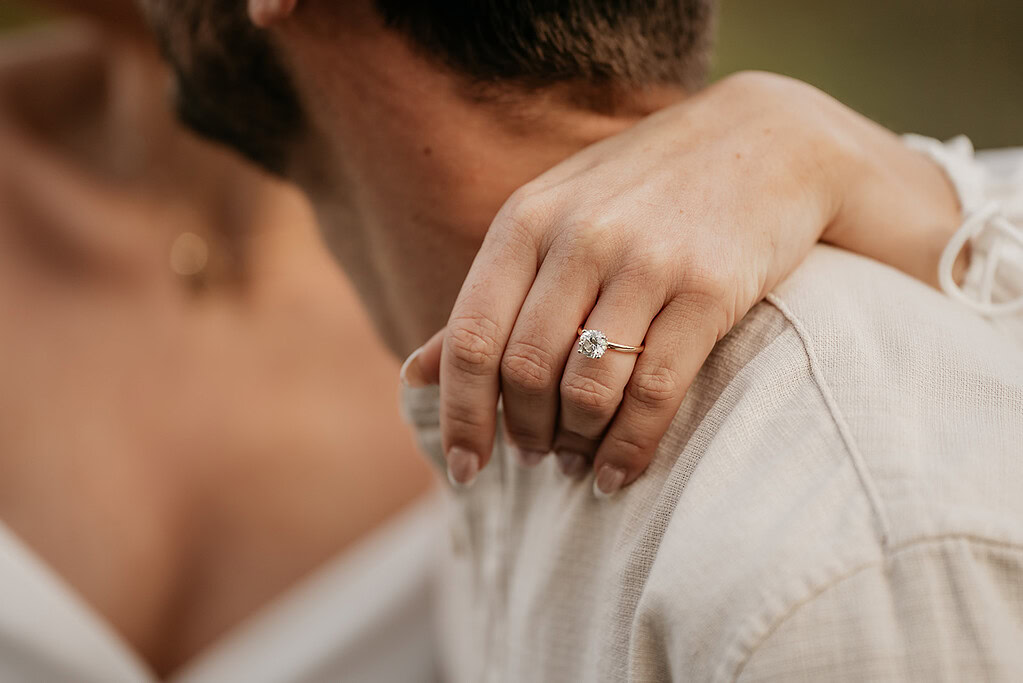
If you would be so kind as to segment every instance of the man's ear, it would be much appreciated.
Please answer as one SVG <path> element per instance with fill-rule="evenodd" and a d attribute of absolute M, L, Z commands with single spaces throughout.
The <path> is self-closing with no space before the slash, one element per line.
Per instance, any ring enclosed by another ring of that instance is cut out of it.
<path fill-rule="evenodd" d="M 267 28 L 274 24 L 287 18 L 292 14 L 299 0 L 248 0 L 248 12 L 251 20 L 257 27 Z"/>

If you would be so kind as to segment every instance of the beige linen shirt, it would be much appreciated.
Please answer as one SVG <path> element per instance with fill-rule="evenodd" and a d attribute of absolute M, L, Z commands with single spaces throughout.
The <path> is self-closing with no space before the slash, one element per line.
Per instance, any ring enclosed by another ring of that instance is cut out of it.
<path fill-rule="evenodd" d="M 688 395 L 646 475 L 610 501 L 593 498 L 590 481 L 575 483 L 560 475 L 551 457 L 531 471 L 518 467 L 502 437 L 474 488 L 448 495 L 451 546 L 444 572 L 441 629 L 448 680 L 470 682 L 821 680 L 1023 680 L 1023 339 L 1017 323 L 988 321 L 964 305 L 881 264 L 820 246 L 796 273 L 719 343 Z M 405 408 L 427 453 L 441 465 L 436 389 L 405 390 Z M 1014 224 L 1023 226 L 1023 173 L 1017 152 L 999 185 L 985 174 L 971 192 L 1002 192 Z M 979 166 L 961 148 L 959 187 Z M 1004 184 L 1015 172 L 1019 185 Z"/>

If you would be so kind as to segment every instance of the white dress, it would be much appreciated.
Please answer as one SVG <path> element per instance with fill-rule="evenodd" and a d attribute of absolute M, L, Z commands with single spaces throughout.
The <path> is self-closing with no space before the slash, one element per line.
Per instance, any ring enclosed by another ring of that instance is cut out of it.
<path fill-rule="evenodd" d="M 298 584 L 239 626 L 170 679 L 175 683 L 220 683 L 238 681 L 249 683 L 375 683 L 393 681 L 428 683 L 437 680 L 431 602 L 435 555 L 442 539 L 437 499 L 433 498 L 418 503 Z M 73 682 L 118 683 L 152 683 L 158 679 L 109 625 L 6 527 L 0 524 L 0 681 L 35 683 Z"/>

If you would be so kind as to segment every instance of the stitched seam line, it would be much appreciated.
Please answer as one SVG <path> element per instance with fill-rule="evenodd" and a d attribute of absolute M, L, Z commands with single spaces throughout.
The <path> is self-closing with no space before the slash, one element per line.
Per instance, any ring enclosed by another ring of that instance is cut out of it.
<path fill-rule="evenodd" d="M 621 589 L 615 603 L 616 613 L 629 616 L 615 627 L 616 638 L 602 656 L 604 670 L 602 674 L 607 681 L 627 678 L 628 667 L 633 655 L 633 635 L 636 631 L 637 611 L 651 574 L 660 556 L 662 542 L 687 485 L 705 455 L 705 448 L 689 448 L 694 443 L 698 443 L 700 433 L 717 433 L 722 417 L 718 406 L 738 399 L 730 396 L 734 384 L 747 376 L 749 365 L 791 330 L 791 323 L 775 308 L 764 325 L 755 323 L 756 335 L 762 342 L 752 354 L 733 356 L 740 361 L 737 367 L 722 374 L 727 380 L 704 411 L 693 416 L 694 428 L 662 440 L 658 451 L 668 443 L 668 449 L 678 454 L 674 460 L 667 478 L 656 497 L 654 507 L 640 514 L 642 524 L 626 563 L 621 572 Z M 752 315 L 747 320 L 754 320 Z"/>
<path fill-rule="evenodd" d="M 881 548 L 887 548 L 890 537 L 890 524 L 875 483 L 871 477 L 858 447 L 824 376 L 808 333 L 800 320 L 792 313 L 781 299 L 772 293 L 767 296 L 766 300 L 783 314 L 795 330 L 801 341 L 815 382 L 842 440 L 852 465 L 873 512 L 880 537 Z"/>
<path fill-rule="evenodd" d="M 1023 544 L 990 539 L 968 534 L 946 534 L 930 537 L 917 538 L 887 549 L 881 559 L 871 561 L 855 566 L 845 573 L 825 583 L 803 599 L 795 602 L 780 616 L 769 625 L 736 668 L 731 680 L 736 683 L 748 664 L 756 653 L 785 622 L 796 615 L 799 611 L 830 590 L 868 570 L 882 567 L 902 552 L 928 545 L 939 545 L 952 541 L 964 541 L 970 544 L 995 549 L 1023 552 Z"/>

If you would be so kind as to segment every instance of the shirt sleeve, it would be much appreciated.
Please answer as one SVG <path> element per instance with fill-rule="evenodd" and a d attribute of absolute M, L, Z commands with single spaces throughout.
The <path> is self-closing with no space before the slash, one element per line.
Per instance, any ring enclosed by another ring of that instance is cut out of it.
<path fill-rule="evenodd" d="M 950 296 L 989 318 L 1010 318 L 1003 326 L 1023 344 L 1023 148 L 975 153 L 970 140 L 961 136 L 944 143 L 920 136 L 908 135 L 903 138 L 908 146 L 927 155 L 943 169 L 955 188 L 965 220 L 951 240 L 943 255 L 939 275 L 943 290 Z M 970 265 L 963 282 L 957 284 L 952 277 L 952 268 L 958 254 L 967 247 L 970 252 Z"/>
<path fill-rule="evenodd" d="M 969 538 L 949 536 L 910 543 L 888 553 L 883 561 L 859 567 L 820 590 L 813 598 L 795 607 L 769 628 L 735 677 L 742 681 L 859 681 L 1018 680 L 1023 669 L 1023 591 L 1017 579 L 1023 572 L 1023 549 Z"/>

